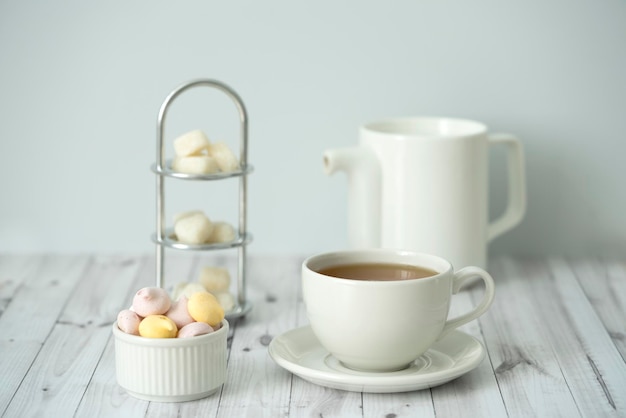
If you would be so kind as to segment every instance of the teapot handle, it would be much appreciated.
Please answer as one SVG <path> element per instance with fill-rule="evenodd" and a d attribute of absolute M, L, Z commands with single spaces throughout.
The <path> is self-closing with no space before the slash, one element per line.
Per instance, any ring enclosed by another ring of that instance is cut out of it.
<path fill-rule="evenodd" d="M 510 134 L 490 134 L 488 138 L 490 145 L 503 144 L 507 146 L 508 162 L 508 202 L 507 207 L 503 214 L 488 225 L 487 232 L 487 241 L 490 241 L 517 225 L 523 219 L 526 209 L 526 186 L 525 181 L 524 158 L 522 145 L 518 138 Z"/>

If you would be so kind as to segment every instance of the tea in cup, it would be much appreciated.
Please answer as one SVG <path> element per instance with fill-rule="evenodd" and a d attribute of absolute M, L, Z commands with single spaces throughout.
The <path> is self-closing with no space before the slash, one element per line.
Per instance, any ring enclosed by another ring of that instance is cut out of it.
<path fill-rule="evenodd" d="M 304 302 L 312 330 L 324 348 L 345 366 L 355 370 L 371 372 L 389 372 L 406 368 L 436 342 L 452 330 L 478 317 L 488 310 L 493 301 L 495 290 L 493 279 L 487 272 L 477 267 L 468 267 L 455 271 L 449 261 L 436 256 L 401 250 L 375 249 L 365 249 L 326 253 L 307 258 L 302 264 L 302 285 Z M 472 311 L 451 319 L 448 315 L 452 295 L 457 293 L 464 284 L 479 277 L 486 284 L 483 299 Z"/>

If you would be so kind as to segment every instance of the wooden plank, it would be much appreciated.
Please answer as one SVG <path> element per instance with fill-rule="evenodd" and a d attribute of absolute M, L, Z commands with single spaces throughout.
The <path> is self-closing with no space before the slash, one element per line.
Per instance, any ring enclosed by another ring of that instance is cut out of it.
<path fill-rule="evenodd" d="M 530 261 L 518 261 L 503 257 L 493 260 L 490 264 L 490 272 L 496 280 L 496 297 L 490 311 L 481 317 L 481 328 L 498 384 L 507 412 L 511 416 L 554 416 L 575 417 L 580 415 L 562 371 L 556 355 L 550 343 L 550 329 L 545 326 L 550 320 L 549 315 L 538 307 L 538 300 L 543 294 L 536 294 L 531 291 L 531 283 L 536 281 L 539 288 L 546 287 L 546 278 L 532 273 L 525 268 Z"/>
<path fill-rule="evenodd" d="M 290 375 L 276 365 L 268 355 L 267 348 L 272 338 L 294 327 L 297 284 L 299 273 L 299 260 L 295 258 L 265 256 L 265 257 L 249 257 L 249 289 L 248 293 L 253 304 L 253 312 L 236 325 L 229 359 L 227 379 L 221 396 L 218 413 L 220 417 L 246 416 L 255 417 L 273 417 L 286 415 L 289 407 Z"/>
<path fill-rule="evenodd" d="M 582 260 L 576 259 L 569 261 L 571 268 L 586 294 L 595 311 L 602 321 L 623 359 L 626 360 L 626 262 L 619 260 L 607 260 L 595 258 Z"/>
<path fill-rule="evenodd" d="M 28 277 L 32 277 L 32 271 L 38 267 L 43 257 L 39 256 L 21 255 L 14 255 L 0 254 L 0 317 L 10 303 L 13 297 L 21 285 Z"/>
<path fill-rule="evenodd" d="M 90 260 L 88 268 L 82 276 L 53 329 L 11 401 L 6 411 L 6 416 L 73 416 L 76 410 L 110 337 L 110 327 L 128 295 L 130 287 L 141 263 L 134 258 L 98 257 Z M 42 315 L 46 315 L 46 310 L 38 310 Z"/>
<path fill-rule="evenodd" d="M 0 319 L 0 328 L 2 332 L 0 339 L 0 369 L 4 372 L 0 373 L 0 413 L 5 411 L 18 389 L 26 389 L 29 384 L 22 381 L 31 367 L 53 327 L 65 303 L 85 269 L 89 258 L 85 256 L 63 256 L 55 255 L 28 258 L 29 267 L 20 271 L 25 277 L 16 279 L 21 283 Z"/>
<path fill-rule="evenodd" d="M 334 417 L 358 418 L 363 417 L 362 402 L 362 398 L 361 393 L 338 390 L 312 384 L 294 376 L 293 388 L 291 394 L 293 400 L 289 410 L 289 417 L 323 417 L 327 418 Z"/>
<path fill-rule="evenodd" d="M 110 336 L 105 347 L 100 360 L 76 411 L 76 416 L 93 418 L 100 417 L 109 417 L 113 418 L 124 417 L 142 417 L 146 416 L 148 406 L 150 402 L 137 399 L 131 396 L 117 384 L 115 372 L 115 358 L 114 339 Z"/>
<path fill-rule="evenodd" d="M 433 397 L 430 389 L 425 389 L 420 391 L 396 393 L 385 393 L 379 394 L 367 393 L 363 393 L 363 416 L 367 417 L 371 416 L 392 417 L 435 417 L 435 408 L 433 404 Z"/>
<path fill-rule="evenodd" d="M 579 284 L 570 265 L 562 259 L 552 258 L 547 264 L 545 277 L 551 287 L 539 286 L 536 280 L 532 284 L 537 293 L 549 292 L 543 297 L 537 297 L 541 309 L 549 320 L 546 324 L 550 330 L 550 340 L 577 406 L 584 416 L 598 415 L 605 416 L 626 416 L 626 364 L 617 349 Z"/>

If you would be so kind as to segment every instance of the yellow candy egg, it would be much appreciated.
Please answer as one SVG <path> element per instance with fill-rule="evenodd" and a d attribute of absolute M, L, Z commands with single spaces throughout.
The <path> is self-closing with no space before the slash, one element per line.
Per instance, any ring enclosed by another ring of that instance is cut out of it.
<path fill-rule="evenodd" d="M 214 327 L 221 323 L 224 318 L 224 310 L 215 297 L 211 293 L 205 292 L 198 292 L 193 294 L 189 298 L 187 308 L 190 315 L 196 322 L 204 322 Z"/>
<path fill-rule="evenodd" d="M 149 315 L 142 320 L 139 325 L 139 335 L 143 337 L 152 338 L 175 338 L 178 331 L 176 324 L 169 318 L 163 315 Z"/>

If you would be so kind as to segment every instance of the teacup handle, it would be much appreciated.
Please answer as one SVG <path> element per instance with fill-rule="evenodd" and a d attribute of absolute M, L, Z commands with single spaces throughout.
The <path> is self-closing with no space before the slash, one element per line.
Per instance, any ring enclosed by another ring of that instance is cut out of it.
<path fill-rule="evenodd" d="M 477 318 L 487 311 L 493 301 L 495 294 L 495 285 L 492 276 L 482 269 L 477 267 L 465 267 L 454 273 L 454 277 L 452 285 L 452 294 L 457 294 L 464 284 L 478 276 L 482 279 L 485 284 L 485 290 L 482 301 L 471 311 L 452 319 L 447 320 L 441 333 L 439 339 L 443 337 L 451 331 Z"/>

